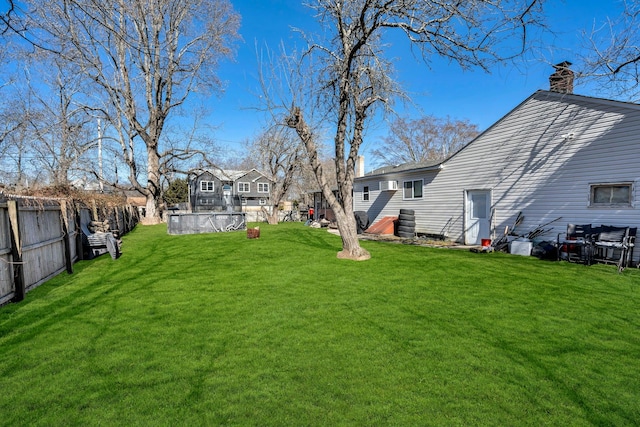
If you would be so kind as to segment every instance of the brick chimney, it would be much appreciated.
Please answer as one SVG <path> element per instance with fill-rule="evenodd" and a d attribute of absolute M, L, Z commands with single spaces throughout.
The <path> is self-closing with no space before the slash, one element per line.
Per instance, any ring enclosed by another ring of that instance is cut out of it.
<path fill-rule="evenodd" d="M 365 176 L 364 167 L 364 156 L 358 156 L 356 161 L 355 168 L 355 176 L 356 178 Z"/>
<path fill-rule="evenodd" d="M 569 94 L 573 94 L 574 78 L 574 73 L 569 67 L 573 64 L 569 61 L 565 61 L 553 66 L 556 71 L 550 75 L 549 79 L 550 85 L 550 91 Z"/>

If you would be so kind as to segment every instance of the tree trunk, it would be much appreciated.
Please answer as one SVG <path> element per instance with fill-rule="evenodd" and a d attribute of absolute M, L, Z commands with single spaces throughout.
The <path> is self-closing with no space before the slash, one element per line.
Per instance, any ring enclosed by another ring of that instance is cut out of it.
<path fill-rule="evenodd" d="M 147 172 L 146 205 L 146 209 L 144 217 L 140 222 L 144 225 L 153 225 L 161 223 L 162 221 L 160 209 L 160 187 L 159 164 L 160 157 L 155 147 L 149 147 L 148 145 L 147 154 L 148 159 Z"/>
<path fill-rule="evenodd" d="M 158 209 L 157 202 L 152 194 L 150 193 L 146 195 L 145 216 L 141 220 L 141 225 L 153 225 L 161 223 L 162 219 L 160 215 L 160 210 Z"/>
<path fill-rule="evenodd" d="M 355 218 L 351 210 L 345 211 L 336 199 L 335 203 L 330 203 L 335 216 L 342 243 L 342 251 L 338 252 L 337 257 L 341 259 L 347 259 L 359 261 L 369 260 L 371 257 L 370 253 L 365 249 L 360 246 L 357 231 Z"/>
<path fill-rule="evenodd" d="M 271 212 L 270 212 L 263 206 L 261 209 L 267 220 L 267 223 L 271 225 L 276 225 L 279 223 L 278 212 L 277 206 L 272 206 L 271 208 Z"/>
<path fill-rule="evenodd" d="M 364 249 L 360 247 L 357 232 L 356 224 L 352 209 L 352 199 L 350 193 L 344 195 L 341 203 L 334 195 L 324 176 L 321 163 L 318 158 L 318 151 L 311 131 L 305 121 L 301 111 L 297 106 L 291 109 L 291 113 L 287 120 L 287 125 L 295 130 L 305 146 L 312 168 L 325 197 L 333 210 L 341 237 L 343 246 L 343 250 L 337 253 L 338 258 L 356 260 L 365 260 L 370 259 L 370 253 Z"/>

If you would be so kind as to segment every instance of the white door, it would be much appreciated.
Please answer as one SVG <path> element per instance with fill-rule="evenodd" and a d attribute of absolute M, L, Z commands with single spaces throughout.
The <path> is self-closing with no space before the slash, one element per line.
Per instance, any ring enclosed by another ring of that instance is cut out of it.
<path fill-rule="evenodd" d="M 472 245 L 481 244 L 481 239 L 485 239 L 490 238 L 490 222 L 491 192 L 488 190 L 475 190 L 466 192 L 465 235 L 465 244 Z"/>

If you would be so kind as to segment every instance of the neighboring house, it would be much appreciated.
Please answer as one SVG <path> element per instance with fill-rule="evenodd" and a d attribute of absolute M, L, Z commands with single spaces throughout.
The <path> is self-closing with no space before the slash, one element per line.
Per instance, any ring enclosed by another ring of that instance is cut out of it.
<path fill-rule="evenodd" d="M 268 201 L 274 182 L 255 169 L 247 171 L 235 171 L 207 170 L 201 171 L 189 178 L 189 202 L 193 212 L 215 211 L 219 212 L 226 211 L 246 212 L 257 211 L 264 207 L 268 208 Z"/>
<path fill-rule="evenodd" d="M 401 208 L 414 210 L 416 232 L 444 236 L 448 239 L 469 244 L 479 244 L 482 238 L 501 237 L 506 226 L 512 227 L 520 211 L 524 216 L 524 221 L 515 232 L 525 233 L 558 218 L 541 237 L 555 240 L 557 233 L 565 231 L 567 223 L 640 227 L 640 105 L 571 94 L 572 81 L 565 82 L 563 87 L 554 86 L 551 76 L 552 90 L 536 92 L 458 152 L 440 163 L 409 164 L 378 169 L 356 179 L 354 185 L 354 210 L 366 210 L 373 224 L 385 216 L 397 216 Z M 638 261 L 639 251 L 635 251 L 634 261 Z"/>

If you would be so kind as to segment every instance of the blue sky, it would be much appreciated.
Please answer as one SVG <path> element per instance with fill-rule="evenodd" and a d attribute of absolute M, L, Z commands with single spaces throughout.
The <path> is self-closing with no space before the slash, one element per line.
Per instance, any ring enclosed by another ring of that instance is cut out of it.
<path fill-rule="evenodd" d="M 545 8 L 549 17 L 549 25 L 555 34 L 545 39 L 546 50 L 516 68 L 509 65 L 499 66 L 488 74 L 482 71 L 463 71 L 456 65 L 452 65 L 436 58 L 429 66 L 410 57 L 402 58 L 397 64 L 398 79 L 412 96 L 416 108 L 403 111 L 407 116 L 416 117 L 424 114 L 468 120 L 484 130 L 538 89 L 548 89 L 548 77 L 554 71 L 550 65 L 566 60 L 577 62 L 576 53 L 581 47 L 580 30 L 590 30 L 594 24 L 602 24 L 607 17 L 616 17 L 622 9 L 618 0 L 548 0 Z M 292 26 L 304 29 L 313 28 L 314 22 L 311 10 L 303 6 L 301 0 L 232 0 L 234 7 L 242 16 L 241 35 L 243 40 L 239 43 L 235 61 L 224 63 L 220 69 L 220 76 L 226 83 L 226 90 L 223 96 L 209 100 L 212 123 L 218 127 L 215 137 L 227 150 L 238 149 L 241 142 L 257 134 L 263 123 L 262 114 L 250 109 L 257 104 L 254 94 L 257 87 L 256 77 L 258 68 L 255 51 L 256 43 L 275 49 L 282 40 L 288 46 L 300 41 L 291 30 Z M 386 130 L 384 123 L 379 123 L 375 131 L 370 133 L 363 147 L 365 153 L 375 147 Z M 575 94 L 598 95 L 576 82 Z"/>

